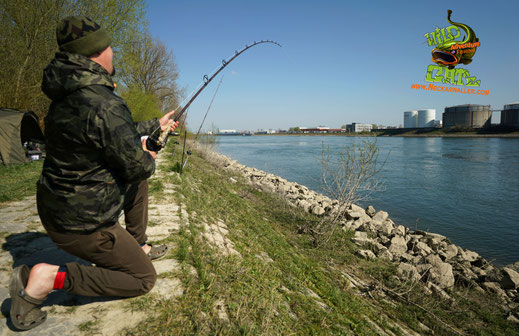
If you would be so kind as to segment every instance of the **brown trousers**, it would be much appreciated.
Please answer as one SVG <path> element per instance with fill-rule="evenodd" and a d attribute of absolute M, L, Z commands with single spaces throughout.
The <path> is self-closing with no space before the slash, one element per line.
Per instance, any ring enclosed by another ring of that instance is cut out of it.
<path fill-rule="evenodd" d="M 152 289 L 156 280 L 156 272 L 151 261 L 143 251 L 140 245 L 146 242 L 147 237 L 145 233 L 147 225 L 148 197 L 148 184 L 146 180 L 130 187 L 125 197 L 124 211 L 125 213 L 126 231 L 118 223 L 90 234 L 66 234 L 48 231 L 49 237 L 55 242 L 58 247 L 76 256 L 96 265 L 97 266 L 87 266 L 74 262 L 66 264 L 67 270 L 64 287 L 69 293 L 88 296 L 111 296 L 130 297 L 145 294 Z"/>

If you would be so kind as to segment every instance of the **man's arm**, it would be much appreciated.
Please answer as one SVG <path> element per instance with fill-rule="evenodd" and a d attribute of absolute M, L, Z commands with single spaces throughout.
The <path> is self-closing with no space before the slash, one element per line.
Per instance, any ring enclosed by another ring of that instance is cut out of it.
<path fill-rule="evenodd" d="M 172 123 L 172 118 L 175 112 L 175 109 L 163 115 L 160 119 L 155 118 L 149 121 L 135 122 L 135 126 L 140 136 L 150 135 L 154 132 L 166 131 L 168 127 L 170 127 L 169 132 L 173 131 L 177 127 L 179 122 Z"/>
<path fill-rule="evenodd" d="M 147 121 L 135 122 L 134 125 L 139 135 L 142 136 L 150 135 L 153 131 L 159 132 L 160 123 L 158 119 L 157 118 L 153 118 L 153 119 Z"/>
<path fill-rule="evenodd" d="M 104 112 L 101 128 L 101 139 L 103 151 L 103 155 L 108 166 L 116 171 L 118 175 L 124 179 L 127 183 L 134 183 L 149 178 L 153 173 L 155 169 L 155 163 L 152 155 L 144 150 L 140 139 L 140 135 L 133 123 L 130 112 L 125 105 L 117 105 L 111 107 Z"/>

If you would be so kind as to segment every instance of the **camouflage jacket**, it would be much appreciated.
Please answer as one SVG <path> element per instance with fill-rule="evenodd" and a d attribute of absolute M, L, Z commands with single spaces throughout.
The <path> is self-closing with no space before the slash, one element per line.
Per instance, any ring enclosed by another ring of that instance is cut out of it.
<path fill-rule="evenodd" d="M 84 56 L 59 51 L 44 71 L 42 90 L 52 101 L 45 120 L 46 154 L 41 176 L 37 184 L 37 201 L 38 211 L 43 224 L 48 230 L 58 232 L 83 233 L 93 232 L 102 227 L 112 225 L 117 221 L 122 209 L 123 197 L 129 184 L 138 182 L 151 176 L 156 168 L 152 156 L 142 149 L 140 136 L 149 134 L 160 125 L 157 119 L 146 122 L 134 123 L 128 107 L 123 99 L 114 94 L 114 84 L 109 74 L 103 67 Z"/>

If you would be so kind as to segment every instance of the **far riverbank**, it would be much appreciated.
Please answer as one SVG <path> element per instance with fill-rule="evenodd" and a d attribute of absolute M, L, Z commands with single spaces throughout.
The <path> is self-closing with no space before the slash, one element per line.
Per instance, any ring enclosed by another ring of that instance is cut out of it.
<path fill-rule="evenodd" d="M 464 132 L 457 132 L 441 133 L 440 131 L 436 132 L 431 132 L 421 133 L 412 131 L 397 133 L 399 132 L 386 132 L 378 131 L 376 132 L 346 133 L 285 133 L 263 134 L 253 134 L 253 136 L 331 136 L 354 137 L 362 136 L 363 137 L 417 137 L 421 138 L 426 137 L 461 138 L 519 138 L 519 132 L 503 133 L 490 133 Z M 218 135 L 222 137 L 227 135 Z"/>

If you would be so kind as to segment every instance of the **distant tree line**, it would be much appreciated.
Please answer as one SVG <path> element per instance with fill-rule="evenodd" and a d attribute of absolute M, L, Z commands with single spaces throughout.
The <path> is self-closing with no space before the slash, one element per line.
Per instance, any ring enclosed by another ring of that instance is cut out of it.
<path fill-rule="evenodd" d="M 289 128 L 288 132 L 291 133 L 300 133 L 302 132 L 300 128 L 301 127 L 293 127 Z"/>
<path fill-rule="evenodd" d="M 173 54 L 160 40 L 154 38 L 150 35 L 145 17 L 145 0 L 0 0 L 0 107 L 4 107 L 35 111 L 41 119 L 46 115 L 50 101 L 41 90 L 42 71 L 58 50 L 56 39 L 56 26 L 61 19 L 70 15 L 85 15 L 98 23 L 110 33 L 114 53 L 114 63 L 117 73 L 114 79 L 118 84 L 116 92 L 126 99 L 136 121 L 150 119 L 176 107 L 181 93 L 176 83 L 178 73 Z"/>

